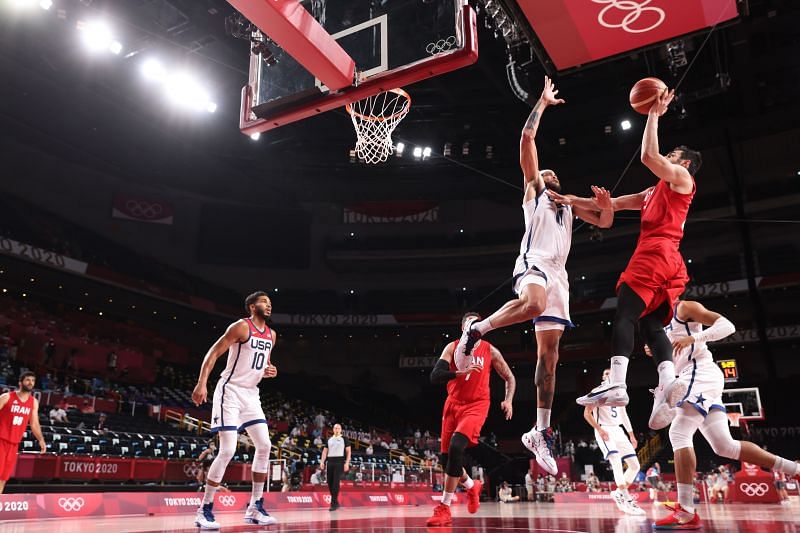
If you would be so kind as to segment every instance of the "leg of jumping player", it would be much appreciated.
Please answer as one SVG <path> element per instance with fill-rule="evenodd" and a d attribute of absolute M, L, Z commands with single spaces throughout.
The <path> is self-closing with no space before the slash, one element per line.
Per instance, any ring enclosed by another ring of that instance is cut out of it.
<path fill-rule="evenodd" d="M 541 329 L 537 326 L 536 334 L 537 346 L 537 364 L 534 378 L 537 392 L 537 418 L 533 428 L 522 436 L 522 442 L 536 457 L 537 462 L 544 470 L 553 475 L 557 475 L 557 464 L 553 455 L 553 447 L 554 441 L 550 425 L 550 419 L 555 387 L 556 371 L 559 355 L 559 343 L 564 329 L 563 325 L 548 322 L 546 327 L 550 328 L 551 323 L 553 329 Z"/>
<path fill-rule="evenodd" d="M 523 286 L 520 291 L 519 298 L 509 301 L 498 310 L 487 318 L 476 322 L 472 327 L 482 335 L 496 329 L 532 320 L 540 315 L 544 311 L 546 304 L 546 294 L 544 286 L 532 283 Z"/>

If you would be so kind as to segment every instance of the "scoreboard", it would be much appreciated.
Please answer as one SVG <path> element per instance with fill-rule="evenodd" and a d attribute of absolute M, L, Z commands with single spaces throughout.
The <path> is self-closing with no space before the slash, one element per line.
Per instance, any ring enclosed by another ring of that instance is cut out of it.
<path fill-rule="evenodd" d="M 739 375 L 737 363 L 735 359 L 728 359 L 724 360 L 717 360 L 716 362 L 722 371 L 726 383 L 734 383 L 738 381 Z"/>

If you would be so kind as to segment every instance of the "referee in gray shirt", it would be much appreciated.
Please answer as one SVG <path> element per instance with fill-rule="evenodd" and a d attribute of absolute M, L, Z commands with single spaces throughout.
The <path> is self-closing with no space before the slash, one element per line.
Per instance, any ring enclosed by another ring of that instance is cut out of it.
<path fill-rule="evenodd" d="M 343 472 L 349 471 L 351 454 L 351 447 L 347 439 L 342 436 L 342 426 L 338 423 L 333 426 L 333 435 L 325 443 L 321 459 L 321 466 L 324 470 L 327 464 L 327 481 L 331 497 L 331 504 L 330 511 L 334 511 L 339 508 L 338 497 L 340 489 L 340 482 Z"/>

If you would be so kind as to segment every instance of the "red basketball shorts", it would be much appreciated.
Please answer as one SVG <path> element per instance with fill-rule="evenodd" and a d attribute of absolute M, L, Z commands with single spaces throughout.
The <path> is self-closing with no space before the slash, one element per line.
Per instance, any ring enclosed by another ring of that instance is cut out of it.
<path fill-rule="evenodd" d="M 13 443 L 0 439 L 0 480 L 7 481 L 12 475 L 17 460 L 19 444 L 17 443 Z"/>
<path fill-rule="evenodd" d="M 667 325 L 672 319 L 672 304 L 685 290 L 686 284 L 689 280 L 683 259 L 679 252 L 670 247 L 660 246 L 638 246 L 625 270 L 621 275 L 616 287 L 617 291 L 624 282 L 645 302 L 646 307 L 641 316 L 647 315 L 653 312 L 666 302 L 669 310 L 663 324 Z"/>
<path fill-rule="evenodd" d="M 488 415 L 490 403 L 489 399 L 470 402 L 461 402 L 448 398 L 445 403 L 443 411 L 441 438 L 441 453 L 447 453 L 452 435 L 456 432 L 463 434 L 469 439 L 469 446 L 477 445 L 482 427 Z"/>

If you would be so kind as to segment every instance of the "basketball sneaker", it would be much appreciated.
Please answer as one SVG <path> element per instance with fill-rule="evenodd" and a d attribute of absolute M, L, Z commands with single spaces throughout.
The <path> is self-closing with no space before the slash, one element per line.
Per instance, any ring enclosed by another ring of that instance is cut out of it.
<path fill-rule="evenodd" d="M 678 502 L 674 507 L 665 505 L 666 508 L 674 512 L 670 515 L 657 521 L 653 524 L 653 528 L 659 530 L 694 530 L 701 529 L 702 525 L 697 512 L 690 513 L 682 508 Z"/>
<path fill-rule="evenodd" d="M 468 501 L 467 506 L 468 512 L 471 514 L 475 514 L 479 510 L 480 504 L 480 494 L 482 490 L 483 483 L 479 480 L 473 480 L 473 487 L 466 492 Z"/>
<path fill-rule="evenodd" d="M 262 525 L 272 525 L 277 523 L 277 520 L 268 513 L 263 507 L 263 498 L 259 498 L 253 505 L 249 505 L 245 514 L 245 522 L 249 524 Z"/>
<path fill-rule="evenodd" d="M 452 518 L 449 506 L 440 503 L 434 508 L 433 515 L 427 520 L 426 525 L 429 526 L 446 526 L 452 524 Z"/>
<path fill-rule="evenodd" d="M 624 513 L 628 514 L 629 512 L 627 506 L 627 500 L 619 489 L 614 489 L 610 494 L 612 498 L 618 509 Z"/>
<path fill-rule="evenodd" d="M 553 454 L 554 436 L 551 428 L 540 430 L 534 429 L 522 435 L 521 440 L 523 444 L 530 452 L 534 454 L 538 465 L 544 470 L 552 475 L 557 475 L 558 471 L 557 464 Z"/>
<path fill-rule="evenodd" d="M 627 513 L 634 516 L 646 516 L 646 511 L 640 507 L 638 505 L 637 501 L 631 496 L 626 502 Z"/>
<path fill-rule="evenodd" d="M 622 382 L 617 384 L 610 384 L 606 387 L 599 390 L 593 391 L 577 399 L 576 403 L 583 406 L 625 406 L 629 403 L 629 398 L 626 390 L 627 386 Z"/>
<path fill-rule="evenodd" d="M 677 379 L 666 385 L 661 384 L 651 391 L 654 396 L 654 402 L 648 424 L 651 430 L 659 430 L 664 428 L 671 424 L 677 413 L 674 407 L 683 400 L 687 393 L 688 389 L 687 385 L 682 381 Z"/>
<path fill-rule="evenodd" d="M 209 503 L 201 506 L 197 511 L 195 521 L 195 525 L 201 529 L 206 530 L 220 530 L 220 524 L 216 522 L 213 512 L 213 503 Z"/>
<path fill-rule="evenodd" d="M 469 366 L 469 358 L 477 342 L 482 338 L 482 334 L 472 326 L 477 321 L 477 317 L 469 317 L 464 325 L 464 329 L 460 338 L 454 356 L 455 365 L 457 369 L 462 370 Z"/>

